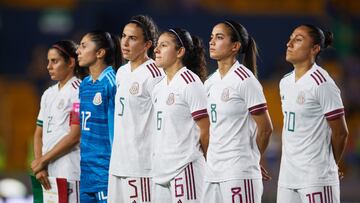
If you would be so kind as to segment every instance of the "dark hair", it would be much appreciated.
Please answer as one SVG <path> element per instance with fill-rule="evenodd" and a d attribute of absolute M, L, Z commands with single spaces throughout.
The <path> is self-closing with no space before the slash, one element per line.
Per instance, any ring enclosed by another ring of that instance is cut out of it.
<path fill-rule="evenodd" d="M 157 43 L 158 36 L 159 34 L 157 26 L 151 17 L 144 15 L 137 15 L 135 16 L 134 16 L 130 19 L 129 23 L 133 23 L 140 27 L 142 29 L 145 42 L 147 41 L 151 41 L 152 42 L 152 46 L 149 48 L 147 53 L 149 57 L 154 58 L 154 49 Z"/>
<path fill-rule="evenodd" d="M 87 33 L 87 34 L 95 44 L 98 50 L 99 49 L 105 49 L 105 56 L 104 60 L 106 64 L 107 65 L 111 65 L 115 71 L 118 69 L 122 62 L 122 58 L 120 46 L 120 42 L 118 37 L 108 32 L 106 32 L 97 30 Z"/>
<path fill-rule="evenodd" d="M 62 40 L 54 43 L 49 49 L 56 49 L 61 57 L 63 57 L 65 62 L 68 63 L 71 57 L 75 59 L 74 75 L 79 78 L 82 79 L 88 75 L 88 68 L 83 68 L 79 66 L 78 59 L 76 52 L 78 46 L 74 41 L 68 40 Z"/>
<path fill-rule="evenodd" d="M 254 75 L 257 76 L 257 61 L 258 51 L 256 43 L 254 39 L 250 36 L 248 32 L 244 26 L 234 21 L 230 20 L 227 20 L 223 23 L 226 25 L 230 28 L 231 36 L 231 41 L 233 42 L 237 42 L 237 41 L 241 43 L 241 47 L 238 52 L 238 54 L 243 54 L 242 63 L 243 64 L 248 68 L 250 68 Z"/>
<path fill-rule="evenodd" d="M 172 35 L 174 39 L 176 44 L 176 48 L 179 49 L 182 47 L 186 48 L 185 49 L 185 54 L 183 58 L 182 59 L 182 63 L 188 68 L 192 71 L 199 76 L 199 77 L 203 82 L 206 80 L 207 74 L 205 55 L 205 51 L 202 40 L 199 37 L 191 35 L 187 30 L 180 28 L 173 28 L 175 29 L 170 29 L 164 32 Z"/>
<path fill-rule="evenodd" d="M 325 49 L 331 45 L 332 45 L 334 39 L 333 34 L 333 33 L 328 31 L 324 31 L 318 27 L 315 26 L 310 24 L 304 24 L 299 26 L 304 26 L 308 28 L 310 37 L 313 39 L 313 45 L 319 45 L 321 49 L 320 50 L 316 56 L 317 59 L 318 57 L 318 56 L 323 49 Z"/>

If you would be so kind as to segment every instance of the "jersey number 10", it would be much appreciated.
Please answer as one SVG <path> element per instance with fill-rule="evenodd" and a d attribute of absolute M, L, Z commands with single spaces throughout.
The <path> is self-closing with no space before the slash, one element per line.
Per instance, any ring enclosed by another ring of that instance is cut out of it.
<path fill-rule="evenodd" d="M 284 114 L 285 112 L 285 119 L 284 123 L 285 121 L 284 125 L 285 129 L 289 131 L 294 132 L 295 128 L 295 113 L 293 112 L 289 112 L 285 111 Z"/>

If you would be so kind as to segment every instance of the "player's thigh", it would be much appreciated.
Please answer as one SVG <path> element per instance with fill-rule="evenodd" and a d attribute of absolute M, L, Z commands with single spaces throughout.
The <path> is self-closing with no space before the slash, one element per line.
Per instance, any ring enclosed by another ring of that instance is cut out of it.
<path fill-rule="evenodd" d="M 234 179 L 236 180 L 231 180 L 218 183 L 220 184 L 220 192 L 224 203 L 235 203 L 239 202 L 239 203 L 243 202 L 254 203 L 261 203 L 261 199 L 263 191 L 263 187 L 262 180 L 260 179 Z"/>
<path fill-rule="evenodd" d="M 340 193 L 339 184 L 335 185 L 329 186 L 324 186 L 310 187 L 298 190 L 302 203 L 340 203 Z"/>
<path fill-rule="evenodd" d="M 172 202 L 171 197 L 170 185 L 166 186 L 157 184 L 154 184 L 153 195 L 153 202 L 156 203 L 170 203 Z"/>
<path fill-rule="evenodd" d="M 200 199 L 202 203 L 215 203 L 224 202 L 222 199 L 220 192 L 220 187 L 219 183 L 204 182 L 202 196 L 201 194 L 201 199 Z"/>
<path fill-rule="evenodd" d="M 200 159 L 190 163 L 184 168 L 182 172 L 175 177 L 170 183 L 171 187 L 171 191 L 172 201 L 176 203 L 180 201 L 183 203 L 191 203 L 200 202 L 200 200 L 203 188 L 204 180 L 204 171 L 205 163 Z"/>
<path fill-rule="evenodd" d="M 301 203 L 301 201 L 298 191 L 294 189 L 286 188 L 279 186 L 278 185 L 277 194 L 277 203 L 285 203 L 289 202 L 294 203 Z"/>

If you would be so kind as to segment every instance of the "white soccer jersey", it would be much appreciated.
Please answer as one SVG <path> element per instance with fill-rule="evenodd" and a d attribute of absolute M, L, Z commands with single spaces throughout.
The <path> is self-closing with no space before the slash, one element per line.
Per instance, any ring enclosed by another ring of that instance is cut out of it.
<path fill-rule="evenodd" d="M 60 140 L 70 132 L 70 125 L 73 124 L 79 125 L 79 88 L 81 81 L 75 77 L 72 77 L 59 91 L 58 83 L 48 88 L 43 94 L 41 99 L 40 112 L 39 112 L 37 124 L 43 128 L 42 142 L 43 143 L 42 152 L 44 154 L 51 150 Z M 66 178 L 70 180 L 79 180 L 80 176 L 80 149 L 77 145 L 72 151 L 48 164 L 48 170 L 49 176 L 62 178 Z"/>
<path fill-rule="evenodd" d="M 207 168 L 205 177 L 205 181 L 218 182 L 236 179 L 262 179 L 259 162 L 260 160 L 260 153 L 256 141 L 257 129 L 255 121 L 251 118 L 251 114 L 257 114 L 267 109 L 266 101 L 262 90 L 262 86 L 250 70 L 238 62 L 236 62 L 222 79 L 218 70 L 205 82 L 205 87 L 207 92 L 208 98 L 207 110 L 210 116 L 210 134 L 209 147 L 207 153 Z"/>
<path fill-rule="evenodd" d="M 284 118 L 284 122 L 282 136 L 282 152 L 281 165 L 279 179 L 279 186 L 294 189 L 315 186 L 329 185 L 338 183 L 338 169 L 334 159 L 331 142 L 331 130 L 327 121 L 338 118 L 344 115 L 344 109 L 340 95 L 340 91 L 328 73 L 318 65 L 314 64 L 299 80 L 295 81 L 295 75 L 294 71 L 284 77 L 280 82 L 280 93 Z"/>
<path fill-rule="evenodd" d="M 153 167 L 154 165 L 154 182 L 160 184 L 167 184 L 173 178 L 180 173 L 187 164 L 200 158 L 203 154 L 200 148 L 199 137 L 200 139 L 200 131 L 195 121 L 199 119 L 207 116 L 206 107 L 206 95 L 204 87 L 198 76 L 183 66 L 174 76 L 169 83 L 166 77 L 155 86 L 153 93 L 153 102 L 155 107 L 157 124 L 156 127 L 158 133 L 155 136 L 155 153 Z"/>
<path fill-rule="evenodd" d="M 154 111 L 151 98 L 151 94 L 154 87 L 165 75 L 162 69 L 157 68 L 153 60 L 150 59 L 131 72 L 131 67 L 130 62 L 119 68 L 116 75 L 117 91 L 115 97 L 114 128 L 114 140 L 112 150 L 110 165 L 110 173 L 117 176 L 128 177 L 149 177 L 151 170 L 152 137 L 156 130 Z"/>

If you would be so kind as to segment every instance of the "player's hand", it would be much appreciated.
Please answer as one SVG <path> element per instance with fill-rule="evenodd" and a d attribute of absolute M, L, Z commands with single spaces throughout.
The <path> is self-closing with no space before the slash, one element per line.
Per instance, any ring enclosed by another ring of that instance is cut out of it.
<path fill-rule="evenodd" d="M 42 159 L 40 158 L 38 159 L 34 159 L 36 160 L 32 161 L 31 166 L 32 169 L 34 174 L 36 174 L 42 170 L 45 169 L 46 165 Z"/>
<path fill-rule="evenodd" d="M 50 182 L 48 178 L 48 174 L 46 170 L 42 170 L 36 174 L 36 178 L 43 186 L 46 190 L 52 189 L 51 188 Z"/>
<path fill-rule="evenodd" d="M 268 181 L 272 179 L 272 178 L 269 174 L 267 170 L 261 165 L 260 166 L 261 168 L 262 178 L 264 181 Z"/>

